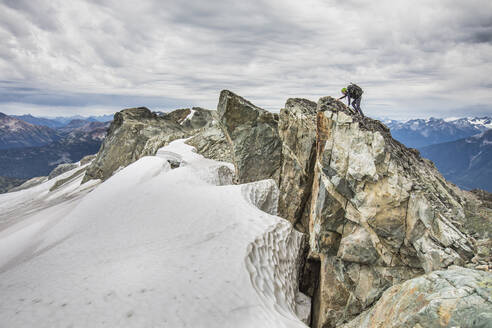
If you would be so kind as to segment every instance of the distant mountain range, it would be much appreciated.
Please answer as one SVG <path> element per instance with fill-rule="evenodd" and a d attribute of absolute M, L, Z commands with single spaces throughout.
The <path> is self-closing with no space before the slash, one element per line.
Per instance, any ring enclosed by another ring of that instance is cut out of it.
<path fill-rule="evenodd" d="M 0 174 L 4 176 L 28 179 L 37 176 L 46 176 L 55 168 L 60 164 L 76 162 L 87 155 L 97 153 L 101 145 L 101 141 L 97 139 L 73 138 L 64 138 L 60 140 L 41 147 L 31 147 L 0 150 Z"/>
<path fill-rule="evenodd" d="M 19 148 L 26 147 L 41 146 L 58 140 L 62 137 L 57 131 L 49 127 L 31 124 L 17 118 L 0 113 L 0 149 Z"/>
<path fill-rule="evenodd" d="M 488 130 L 478 135 L 458 140 L 424 147 L 420 149 L 422 156 L 432 160 L 440 171 L 445 177 L 459 186 L 466 189 L 472 189 L 479 188 L 492 192 L 492 130 Z"/>
<path fill-rule="evenodd" d="M 492 128 L 492 117 L 476 117 L 474 118 L 446 119 L 433 118 L 425 119 L 415 119 L 404 122 L 389 120 L 383 121 L 390 129 L 393 137 L 404 144 L 408 147 L 419 148 L 434 144 L 446 142 L 460 139 L 475 135 Z"/>
<path fill-rule="evenodd" d="M 46 175 L 59 164 L 64 163 L 76 162 L 86 155 L 97 153 L 109 127 L 110 122 L 101 122 L 94 119 L 72 119 L 67 122 L 61 123 L 55 128 L 51 128 L 45 125 L 38 125 L 24 121 L 18 118 L 23 116 L 13 117 L 0 113 L 0 174 L 3 178 L 0 182 L 0 187 L 14 184 L 20 181 L 11 178 L 24 179 Z M 28 115 L 28 119 L 32 122 L 39 122 L 39 124 L 48 124 L 45 119 L 35 117 Z"/>
<path fill-rule="evenodd" d="M 439 170 L 447 179 L 465 189 L 471 189 L 480 188 L 492 192 L 492 149 L 490 142 L 492 131 L 492 117 L 475 117 L 473 118 L 464 118 L 440 119 L 436 118 L 422 119 L 415 119 L 404 122 L 389 120 L 382 120 L 390 128 L 392 136 L 407 146 L 419 149 L 423 156 L 433 161 Z"/>
<path fill-rule="evenodd" d="M 6 149 L 43 146 L 59 140 L 65 137 L 69 133 L 76 130 L 81 131 L 81 129 L 87 132 L 106 126 L 108 122 L 112 120 L 112 115 L 84 118 L 81 116 L 74 116 L 66 118 L 59 118 L 51 119 L 35 117 L 31 115 L 11 116 L 0 113 L 0 149 Z"/>
<path fill-rule="evenodd" d="M 113 120 L 113 115 L 109 115 L 95 116 L 86 117 L 78 115 L 66 117 L 36 117 L 29 114 L 25 115 L 11 115 L 14 117 L 29 123 L 36 125 L 46 126 L 54 129 L 63 127 L 67 125 L 72 121 L 77 120 L 77 121 L 100 122 L 107 122 Z"/>
<path fill-rule="evenodd" d="M 113 115 L 93 117 L 76 116 L 51 118 L 35 117 L 31 115 L 11 116 L 0 113 L 0 176 L 6 177 L 2 180 L 7 184 L 17 183 L 21 180 L 8 180 L 7 177 L 11 178 L 24 179 L 47 174 L 60 163 L 79 161 L 85 155 L 97 153 Z M 444 119 L 433 118 L 425 119 L 415 119 L 404 122 L 391 120 L 382 120 L 390 128 L 393 137 L 409 147 L 419 149 L 424 157 L 431 159 L 447 179 L 466 189 L 481 188 L 492 192 L 492 175 L 492 148 L 489 143 L 492 126 L 492 117 L 476 117 L 474 118 Z"/>

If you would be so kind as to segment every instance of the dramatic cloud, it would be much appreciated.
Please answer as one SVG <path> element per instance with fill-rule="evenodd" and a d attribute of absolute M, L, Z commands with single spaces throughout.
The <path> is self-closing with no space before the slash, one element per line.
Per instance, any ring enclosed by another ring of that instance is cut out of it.
<path fill-rule="evenodd" d="M 307 0 L 197 1 L 122 1 L 0 0 L 0 111 L 59 113 L 64 110 L 67 114 L 86 109 L 88 114 L 143 104 L 154 109 L 166 109 L 194 105 L 215 108 L 220 90 L 227 88 L 270 110 L 280 110 L 288 97 L 305 97 L 315 101 L 323 95 L 339 95 L 339 89 L 352 80 L 365 88 L 363 107 L 371 115 L 399 118 L 435 116 L 466 116 L 492 114 L 492 2 L 487 0 L 455 1 L 346 1 Z"/>

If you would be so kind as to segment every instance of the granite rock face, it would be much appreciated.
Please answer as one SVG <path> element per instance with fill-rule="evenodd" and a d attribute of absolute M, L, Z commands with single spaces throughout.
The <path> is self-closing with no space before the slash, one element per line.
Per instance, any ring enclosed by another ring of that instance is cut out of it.
<path fill-rule="evenodd" d="M 96 158 L 89 167 L 85 175 L 83 182 L 93 179 L 107 180 L 118 168 L 127 166 L 145 155 L 154 155 L 158 149 L 164 146 L 173 140 L 189 136 L 189 134 L 180 124 L 175 121 L 165 117 L 161 117 L 144 107 L 123 110 L 115 114 L 107 135 Z"/>
<path fill-rule="evenodd" d="M 239 183 L 245 183 L 267 179 L 272 179 L 278 183 L 279 179 L 281 162 L 281 142 L 278 131 L 278 115 L 267 111 L 258 107 L 241 97 L 227 90 L 223 90 L 220 95 L 217 111 L 218 118 L 224 134 L 230 146 L 237 177 Z"/>
<path fill-rule="evenodd" d="M 471 239 L 461 227 L 466 220 L 465 209 L 467 201 L 465 194 L 444 179 L 430 162 L 421 158 L 415 150 L 409 149 L 394 140 L 385 126 L 377 121 L 355 115 L 343 104 L 330 97 L 319 99 L 317 110 L 316 155 L 309 222 L 309 231 L 311 252 L 317 255 L 321 262 L 319 290 L 314 303 L 314 327 L 335 327 L 349 320 L 371 306 L 389 286 L 428 272 L 445 268 L 451 265 L 464 265 L 472 259 L 475 250 Z"/>
<path fill-rule="evenodd" d="M 372 327 L 391 328 L 415 328 L 465 327 L 476 328 L 486 328 L 492 326 L 492 273 L 491 273 L 457 267 L 442 271 L 435 271 L 420 277 L 409 280 L 401 284 L 395 285 L 386 291 L 381 298 L 370 310 L 365 312 L 349 323 L 342 327 L 347 328 L 368 328 Z"/>
<path fill-rule="evenodd" d="M 280 182 L 279 215 L 284 218 L 290 221 L 299 231 L 307 233 L 309 229 L 309 203 L 313 178 L 316 144 L 316 103 L 308 100 L 295 98 L 287 100 L 285 108 L 281 109 L 279 117 L 279 134 L 282 141 L 282 162 L 280 178 Z"/>

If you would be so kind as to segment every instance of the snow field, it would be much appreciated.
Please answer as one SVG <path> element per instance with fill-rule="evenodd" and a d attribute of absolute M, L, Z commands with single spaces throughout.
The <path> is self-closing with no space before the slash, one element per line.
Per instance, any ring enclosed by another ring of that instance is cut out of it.
<path fill-rule="evenodd" d="M 10 223 L 0 233 L 0 327 L 306 327 L 294 314 L 309 307 L 308 301 L 298 302 L 296 262 L 302 237 L 287 221 L 275 216 L 278 191 L 273 181 L 262 181 L 245 185 L 226 185 L 232 181 L 232 165 L 209 160 L 193 152 L 193 148 L 178 140 L 159 150 L 156 156 L 145 157 L 123 169 L 102 184 L 80 185 L 80 180 L 73 181 L 54 192 L 49 192 L 53 179 L 33 188 L 6 195 L 13 205 L 5 206 L 1 197 L 0 216 L 7 210 Z M 35 211 L 27 212 L 19 207 L 35 198 Z M 179 168 L 171 169 L 168 159 L 180 162 Z"/>

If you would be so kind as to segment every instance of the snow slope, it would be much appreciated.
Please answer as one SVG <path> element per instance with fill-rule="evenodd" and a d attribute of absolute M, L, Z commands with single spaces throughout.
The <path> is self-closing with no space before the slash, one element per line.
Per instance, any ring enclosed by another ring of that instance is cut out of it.
<path fill-rule="evenodd" d="M 120 171 L 103 183 L 89 187 L 79 186 L 75 180 L 52 195 L 46 192 L 54 182 L 50 181 L 36 187 L 41 196 L 35 203 L 36 212 L 25 211 L 14 205 L 33 198 L 35 193 L 30 189 L 0 196 L 0 212 L 16 218 L 0 232 L 0 327 L 306 327 L 294 314 L 309 311 L 309 300 L 297 293 L 296 259 L 302 238 L 287 221 L 275 216 L 278 191 L 273 181 L 267 180 L 245 185 L 223 185 L 233 180 L 229 175 L 231 165 L 206 159 L 193 152 L 191 147 L 178 140 L 160 150 L 156 156 L 145 157 Z M 167 159 L 178 160 L 182 165 L 172 171 Z M 62 202 L 53 202 L 75 193 L 81 195 Z M 96 187 L 89 194 L 86 189 Z"/>

